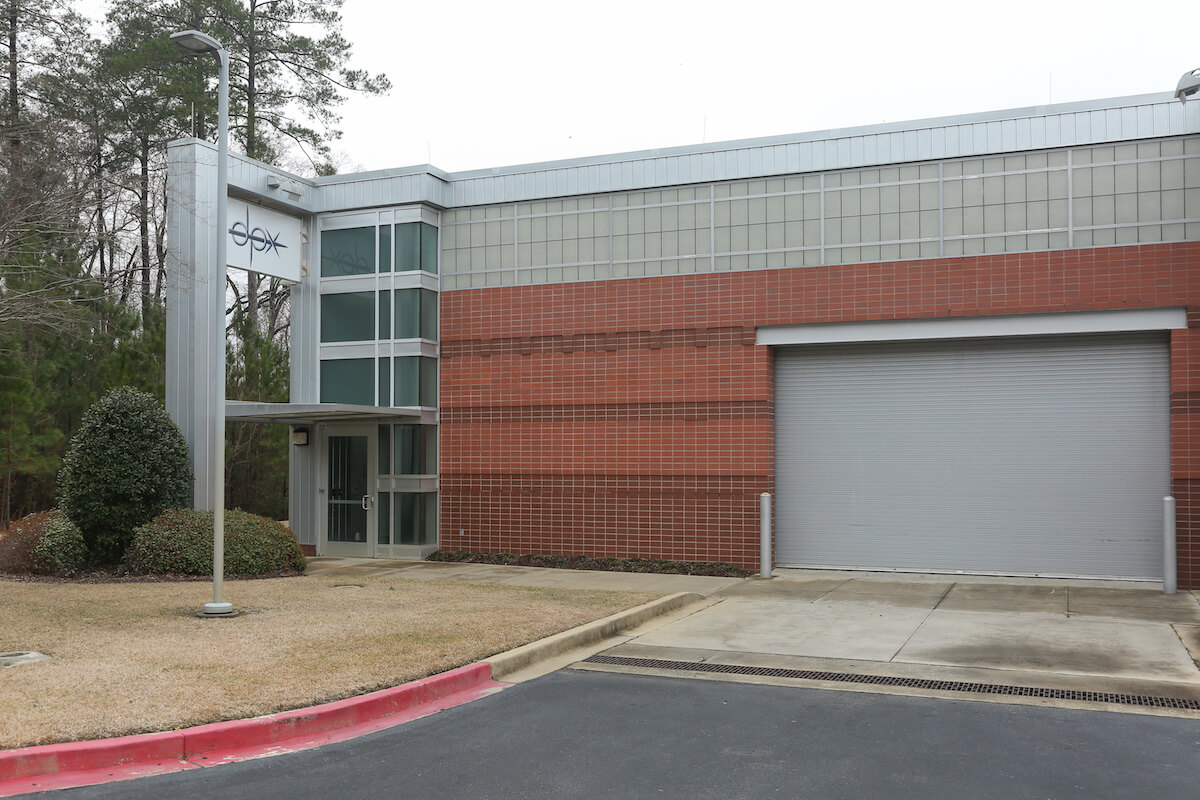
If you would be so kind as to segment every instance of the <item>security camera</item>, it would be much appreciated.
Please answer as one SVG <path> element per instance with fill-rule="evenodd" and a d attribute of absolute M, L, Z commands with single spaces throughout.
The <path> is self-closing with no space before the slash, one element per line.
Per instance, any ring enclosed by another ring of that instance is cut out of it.
<path fill-rule="evenodd" d="M 1197 93 L 1200 89 L 1200 67 L 1186 73 L 1181 77 L 1174 95 L 1182 102 L 1185 102 L 1188 97 Z"/>

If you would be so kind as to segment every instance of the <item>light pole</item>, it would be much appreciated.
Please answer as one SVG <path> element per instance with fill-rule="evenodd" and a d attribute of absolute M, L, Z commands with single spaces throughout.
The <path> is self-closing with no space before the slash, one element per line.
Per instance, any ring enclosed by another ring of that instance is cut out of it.
<path fill-rule="evenodd" d="M 212 377 L 211 446 L 213 450 L 214 539 L 213 554 L 213 602 L 204 604 L 203 614 L 207 616 L 227 616 L 233 613 L 233 605 L 223 599 L 224 556 L 225 376 L 226 329 L 225 325 L 227 252 L 228 130 L 228 52 L 214 38 L 195 30 L 187 30 L 170 35 L 170 39 L 195 54 L 214 53 L 219 62 L 216 212 L 216 267 L 212 272 L 210 289 L 215 310 L 215 352 L 211 361 L 217 374 Z"/>
<path fill-rule="evenodd" d="M 1181 76 L 1174 96 L 1179 99 L 1181 103 L 1185 103 L 1188 97 L 1200 91 L 1200 69 L 1196 69 L 1188 72 Z"/>

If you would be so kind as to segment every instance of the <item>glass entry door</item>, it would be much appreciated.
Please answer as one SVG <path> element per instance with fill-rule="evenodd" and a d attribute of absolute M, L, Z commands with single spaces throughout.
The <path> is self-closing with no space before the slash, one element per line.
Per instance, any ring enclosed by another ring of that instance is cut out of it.
<path fill-rule="evenodd" d="M 326 504 L 325 535 L 326 541 L 325 554 L 332 555 L 368 557 L 373 555 L 375 520 L 376 486 L 377 482 L 374 429 L 369 427 L 357 428 L 343 427 L 326 434 L 327 469 L 325 485 Z"/>

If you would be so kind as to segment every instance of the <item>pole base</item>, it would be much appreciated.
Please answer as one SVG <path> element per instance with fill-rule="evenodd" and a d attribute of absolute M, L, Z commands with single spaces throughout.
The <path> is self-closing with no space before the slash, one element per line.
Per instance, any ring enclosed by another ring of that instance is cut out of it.
<path fill-rule="evenodd" d="M 217 603 L 211 602 L 204 604 L 202 616 L 230 616 L 234 614 L 232 603 L 226 602 Z"/>

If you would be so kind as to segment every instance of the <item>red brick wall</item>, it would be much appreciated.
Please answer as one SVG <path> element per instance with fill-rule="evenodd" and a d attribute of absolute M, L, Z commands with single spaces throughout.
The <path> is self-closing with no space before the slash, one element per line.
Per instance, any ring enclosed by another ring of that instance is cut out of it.
<path fill-rule="evenodd" d="M 725 560 L 756 569 L 758 553 L 757 496 L 773 489 L 773 372 L 769 348 L 755 345 L 755 328 L 762 325 L 1174 306 L 1192 306 L 1188 330 L 1172 334 L 1172 490 L 1178 499 L 1180 586 L 1200 583 L 1200 242 L 1126 247 L 454 291 L 443 293 L 441 385 L 441 546 L 496 551 L 659 557 L 686 560 Z"/>

